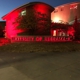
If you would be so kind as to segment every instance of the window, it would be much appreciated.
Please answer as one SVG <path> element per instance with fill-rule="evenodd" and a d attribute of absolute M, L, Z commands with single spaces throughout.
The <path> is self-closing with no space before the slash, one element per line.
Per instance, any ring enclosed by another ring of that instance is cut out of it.
<path fill-rule="evenodd" d="M 63 8 L 61 8 L 61 11 L 63 11 Z"/>
<path fill-rule="evenodd" d="M 64 9 L 64 6 L 61 6 L 61 11 L 65 10 Z"/>
<path fill-rule="evenodd" d="M 58 10 L 55 10 L 54 13 L 58 12 Z"/>
<path fill-rule="evenodd" d="M 21 13 L 22 16 L 26 15 L 26 10 L 23 10 Z"/>
<path fill-rule="evenodd" d="M 57 7 L 54 11 L 54 13 L 58 12 L 58 8 Z"/>

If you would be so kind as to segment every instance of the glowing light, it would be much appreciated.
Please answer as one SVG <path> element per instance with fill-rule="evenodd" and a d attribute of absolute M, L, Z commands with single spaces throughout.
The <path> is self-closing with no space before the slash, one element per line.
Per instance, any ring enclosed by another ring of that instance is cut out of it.
<path fill-rule="evenodd" d="M 10 43 L 10 39 L 5 38 L 1 38 L 0 41 L 0 46 L 2 46 Z"/>
<path fill-rule="evenodd" d="M 56 30 L 53 30 L 53 36 L 56 36 Z"/>
<path fill-rule="evenodd" d="M 56 17 L 52 20 L 55 22 L 59 22 L 60 21 L 59 17 Z"/>
<path fill-rule="evenodd" d="M 34 7 L 34 9 L 38 12 L 43 13 L 47 13 L 48 11 L 48 6 L 43 4 L 36 4 Z"/>

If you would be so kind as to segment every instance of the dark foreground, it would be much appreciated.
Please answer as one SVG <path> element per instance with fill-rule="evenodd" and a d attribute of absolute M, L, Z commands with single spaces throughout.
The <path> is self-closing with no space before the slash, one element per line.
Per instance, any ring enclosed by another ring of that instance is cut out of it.
<path fill-rule="evenodd" d="M 66 43 L 16 43 L 4 45 L 5 46 L 0 46 L 0 80 L 80 80 L 80 44 L 75 42 L 68 42 Z"/>
<path fill-rule="evenodd" d="M 10 52 L 13 53 L 11 52 L 16 53 L 17 52 L 18 53 L 22 53 L 20 52 L 25 53 L 38 53 L 36 52 L 41 53 L 45 53 L 48 52 L 46 53 L 50 52 L 48 53 L 52 52 L 50 53 L 55 52 L 80 52 L 80 43 L 74 42 L 64 42 L 60 43 L 62 42 L 50 43 L 45 42 L 44 44 L 44 42 L 40 43 L 42 42 L 32 43 L 33 42 L 28 43 L 24 42 L 25 43 L 13 43 L 2 46 L 0 46 L 0 52 L 6 52 L 6 53 Z"/>
<path fill-rule="evenodd" d="M 52 52 L 54 53 L 19 53 L 21 54 L 17 53 L 0 53 L 0 80 L 80 80 L 80 54 L 79 52 L 75 52 L 65 53 L 67 52 L 62 53 L 54 52 L 56 53 Z"/>

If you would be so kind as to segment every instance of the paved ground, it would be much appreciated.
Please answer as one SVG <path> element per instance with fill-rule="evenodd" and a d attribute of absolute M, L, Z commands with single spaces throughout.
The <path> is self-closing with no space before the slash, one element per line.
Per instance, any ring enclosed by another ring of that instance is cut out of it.
<path fill-rule="evenodd" d="M 11 54 L 12 53 L 8 54 L 4 53 L 1 54 L 0 52 L 0 80 L 80 80 L 80 53 L 78 52 L 74 52 L 72 53 L 49 53 L 51 54 L 47 53 L 37 53 L 19 54 L 13 53 Z"/>

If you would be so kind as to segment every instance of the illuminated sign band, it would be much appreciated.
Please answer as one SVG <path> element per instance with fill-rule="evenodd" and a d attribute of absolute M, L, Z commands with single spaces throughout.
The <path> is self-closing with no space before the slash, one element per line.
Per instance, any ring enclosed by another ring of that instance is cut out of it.
<path fill-rule="evenodd" d="M 62 36 L 64 37 L 58 36 L 55 37 L 51 36 L 24 36 L 26 37 L 22 36 L 20 37 L 13 37 L 11 38 L 11 42 L 50 42 L 63 41 L 71 41 L 71 37 L 66 37 Z"/>

